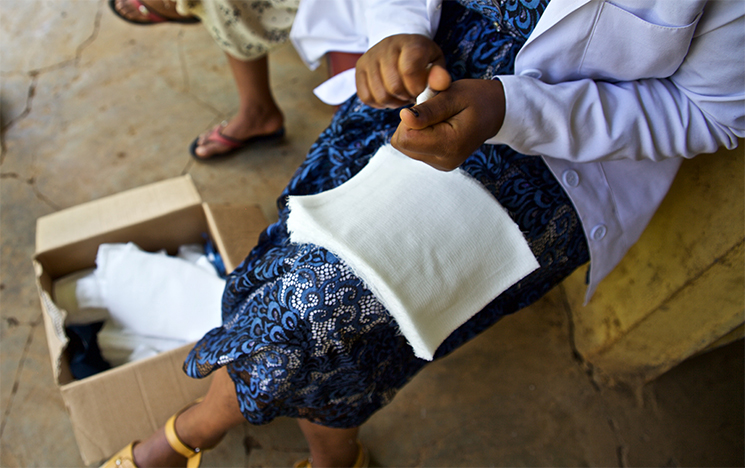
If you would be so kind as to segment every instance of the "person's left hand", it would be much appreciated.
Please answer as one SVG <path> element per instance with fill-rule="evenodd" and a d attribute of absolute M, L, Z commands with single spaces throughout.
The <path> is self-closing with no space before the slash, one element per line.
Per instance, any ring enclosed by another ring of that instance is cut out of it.
<path fill-rule="evenodd" d="M 371 48 L 356 62 L 356 85 L 358 97 L 364 104 L 377 108 L 397 108 L 413 103 L 415 99 L 427 86 L 436 91 L 446 90 L 451 82 L 451 78 L 445 67 L 445 59 L 439 46 L 432 40 L 425 36 L 417 34 L 400 34 L 385 38 Z"/>
<path fill-rule="evenodd" d="M 499 80 L 466 79 L 453 82 L 449 88 L 419 105 L 400 110 L 401 122 L 393 136 L 391 142 L 394 147 L 411 158 L 422 161 L 440 170 L 449 171 L 458 167 L 485 141 L 495 135 L 501 127 L 504 118 L 505 104 L 502 84 Z"/>

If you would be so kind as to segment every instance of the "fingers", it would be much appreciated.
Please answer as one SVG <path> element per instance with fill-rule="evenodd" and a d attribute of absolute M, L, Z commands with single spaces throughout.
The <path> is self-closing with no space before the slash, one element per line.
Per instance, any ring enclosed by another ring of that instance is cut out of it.
<path fill-rule="evenodd" d="M 401 123 L 394 134 L 391 141 L 394 147 L 410 157 L 424 162 L 440 170 L 452 170 L 459 166 L 485 141 L 498 132 L 502 124 L 505 110 L 503 90 L 501 82 L 492 80 L 459 80 L 447 89 L 421 104 L 400 111 Z"/>
<path fill-rule="evenodd" d="M 390 107 L 392 108 L 404 106 L 410 102 L 410 97 L 406 92 L 400 79 L 398 79 L 398 74 L 389 67 L 384 67 L 384 70 L 376 64 L 366 69 L 364 73 L 357 72 L 356 79 L 357 92 L 360 99 L 367 104 L 373 107 L 379 108 Z"/>
<path fill-rule="evenodd" d="M 462 106 L 459 101 L 454 100 L 452 94 L 444 93 L 433 97 L 425 102 L 421 104 L 403 109 L 400 113 L 400 117 L 404 125 L 412 129 L 419 130 L 444 122 L 451 118 L 462 110 Z"/>
<path fill-rule="evenodd" d="M 379 108 L 388 107 L 401 107 L 412 102 L 428 85 L 437 91 L 445 90 L 450 84 L 450 77 L 445 67 L 444 57 L 439 47 L 429 38 L 419 35 L 397 35 L 384 39 L 368 51 L 357 63 L 356 80 L 358 95 L 362 101 L 371 106 Z"/>
<path fill-rule="evenodd" d="M 398 68 L 402 81 L 404 87 L 410 100 L 414 99 L 425 90 L 428 84 L 428 79 L 435 66 L 437 65 L 438 75 L 444 72 L 449 80 L 449 75 L 444 66 L 445 62 L 444 57 L 439 47 L 432 41 L 408 44 L 402 49 L 398 62 Z M 447 89 L 447 86 L 441 87 L 440 85 L 436 91 Z"/>
<path fill-rule="evenodd" d="M 400 117 L 402 121 L 392 138 L 391 142 L 393 146 L 411 158 L 422 161 L 440 170 L 449 171 L 455 169 L 463 161 L 454 156 L 462 151 L 457 145 L 459 128 L 456 126 L 458 114 L 463 110 L 461 101 L 450 93 L 444 92 L 419 105 L 400 110 Z"/>
<path fill-rule="evenodd" d="M 428 75 L 428 86 L 433 90 L 439 92 L 447 90 L 452 83 L 451 77 L 445 66 L 444 57 L 442 60 L 434 63 Z"/>
<path fill-rule="evenodd" d="M 420 130 L 407 129 L 403 124 L 398 127 L 391 140 L 392 146 L 411 158 L 425 163 L 441 171 L 451 171 L 457 168 L 462 162 L 447 145 L 443 145 L 443 141 L 451 141 L 455 133 L 454 129 L 446 123 L 440 123 L 435 126 Z"/>

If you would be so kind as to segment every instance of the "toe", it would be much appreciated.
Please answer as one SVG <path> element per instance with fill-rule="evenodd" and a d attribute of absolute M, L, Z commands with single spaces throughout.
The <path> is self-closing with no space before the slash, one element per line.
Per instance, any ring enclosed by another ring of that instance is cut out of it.
<path fill-rule="evenodd" d="M 209 136 L 211 132 L 210 130 L 199 135 L 197 139 L 197 146 L 200 147 L 205 145 Z"/>
<path fill-rule="evenodd" d="M 227 151 L 229 148 L 217 141 L 211 140 L 210 137 L 214 131 L 220 128 L 224 128 L 224 123 L 218 125 L 207 131 L 199 135 L 197 139 L 197 144 L 194 153 L 201 158 L 207 158 L 213 155 Z"/>
<path fill-rule="evenodd" d="M 195 154 L 199 157 L 205 159 L 215 155 L 223 153 L 229 150 L 230 148 L 218 142 L 212 141 L 206 141 L 202 143 L 199 143 L 195 149 Z"/>
<path fill-rule="evenodd" d="M 143 18 L 138 9 L 128 0 L 115 0 L 115 9 L 121 14 L 128 19 L 138 21 L 142 20 Z"/>

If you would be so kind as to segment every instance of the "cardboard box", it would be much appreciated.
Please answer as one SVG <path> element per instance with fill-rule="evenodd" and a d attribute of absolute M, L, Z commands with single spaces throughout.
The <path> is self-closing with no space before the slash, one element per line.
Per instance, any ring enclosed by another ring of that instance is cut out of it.
<path fill-rule="evenodd" d="M 54 305 L 51 292 L 54 280 L 69 273 L 94 266 L 98 246 L 103 243 L 133 242 L 148 252 L 163 249 L 174 255 L 180 244 L 203 243 L 202 233 L 209 233 L 222 256 L 228 271 L 232 271 L 245 257 L 256 242 L 259 234 L 268 223 L 257 206 L 222 205 L 203 203 L 190 177 L 184 176 L 135 189 L 54 213 L 38 219 L 34 263 L 53 371 L 71 420 L 83 461 L 88 465 L 105 459 L 133 440 L 142 439 L 164 424 L 171 415 L 206 392 L 210 379 L 191 379 L 182 372 L 182 363 L 191 348 L 189 345 L 150 358 L 120 366 L 82 380 L 73 380 L 65 354 L 67 339 L 64 332 L 65 311 Z"/>

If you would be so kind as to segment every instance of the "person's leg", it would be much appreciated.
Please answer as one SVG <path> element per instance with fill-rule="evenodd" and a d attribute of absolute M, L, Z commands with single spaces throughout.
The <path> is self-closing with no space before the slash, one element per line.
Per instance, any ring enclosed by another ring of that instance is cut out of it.
<path fill-rule="evenodd" d="M 229 429 L 245 421 L 240 411 L 234 385 L 226 369 L 222 368 L 215 372 L 208 392 L 203 401 L 189 408 L 177 417 L 175 424 L 176 434 L 185 444 L 192 448 L 208 449 L 215 446 Z M 138 466 L 143 468 L 154 466 L 185 466 L 186 459 L 171 449 L 166 438 L 164 428 L 160 428 L 147 439 L 136 444 L 134 448 L 134 457 Z"/>
<path fill-rule="evenodd" d="M 358 428 L 344 429 L 336 429 L 315 424 L 303 419 L 297 419 L 298 423 L 305 437 L 310 449 L 310 458 L 313 468 L 352 467 L 355 463 L 359 450 L 357 443 Z"/>
<path fill-rule="evenodd" d="M 239 140 L 245 140 L 252 137 L 271 134 L 281 129 L 284 123 L 284 117 L 273 97 L 270 86 L 268 64 L 268 57 L 264 56 L 254 60 L 244 61 L 226 54 L 237 88 L 239 99 L 239 112 L 219 131 L 222 135 Z M 217 141 L 207 140 L 210 131 L 200 134 L 195 152 L 198 157 L 204 158 L 227 151 L 228 147 Z"/>
<path fill-rule="evenodd" d="M 245 420 L 239 408 L 234 385 L 226 369 L 221 367 L 215 374 L 209 390 L 203 401 L 189 408 L 179 415 L 175 422 L 176 434 L 185 444 L 192 448 L 208 449 L 217 445 L 227 431 Z M 303 419 L 298 419 L 298 423 L 307 441 L 310 451 L 313 468 L 330 467 L 350 467 L 354 465 L 359 453 L 357 442 L 358 428 L 344 429 L 336 429 L 315 424 Z M 157 466 L 184 466 L 186 459 L 171 448 L 166 438 L 164 428 L 160 428 L 147 439 L 136 444 L 134 448 L 134 458 L 138 466 L 142 468 Z"/>

